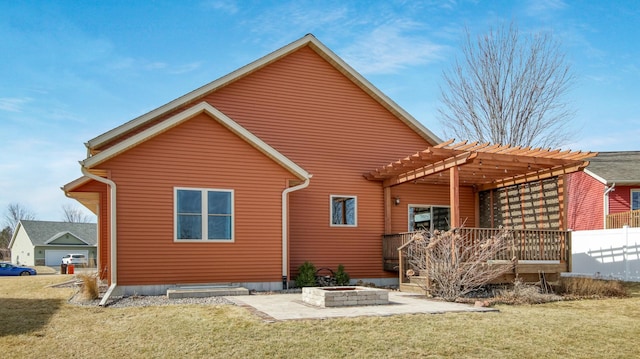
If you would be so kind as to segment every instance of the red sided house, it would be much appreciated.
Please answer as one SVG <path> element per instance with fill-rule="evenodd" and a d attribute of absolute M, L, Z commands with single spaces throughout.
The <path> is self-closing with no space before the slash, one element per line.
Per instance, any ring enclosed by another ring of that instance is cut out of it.
<path fill-rule="evenodd" d="M 312 36 L 308 35 L 248 65 L 87 142 L 89 156 L 80 164 L 84 176 L 64 186 L 63 191 L 97 213 L 99 229 L 99 275 L 110 282 L 110 293 L 159 294 L 174 286 L 188 284 L 231 284 L 265 290 L 280 289 L 296 277 L 296 269 L 306 261 L 334 269 L 342 263 L 352 278 L 382 284 L 398 284 L 397 249 L 405 237 L 395 234 L 421 228 L 434 229 L 460 226 L 494 228 L 504 225 L 559 231 L 566 229 L 562 201 L 562 176 L 585 166 L 591 154 L 492 145 L 443 142 Z M 557 254 L 563 250 L 554 238 Z"/>
<path fill-rule="evenodd" d="M 567 182 L 569 193 L 567 202 L 569 218 L 568 227 L 574 230 L 591 230 L 619 228 L 625 225 L 632 227 L 640 227 L 640 151 L 622 151 L 618 152 L 601 152 L 595 157 L 591 158 L 588 166 L 581 172 L 573 173 L 567 176 Z"/>

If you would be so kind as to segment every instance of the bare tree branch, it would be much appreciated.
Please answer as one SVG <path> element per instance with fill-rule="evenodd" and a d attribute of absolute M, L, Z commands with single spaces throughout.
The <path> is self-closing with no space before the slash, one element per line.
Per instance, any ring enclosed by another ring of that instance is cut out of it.
<path fill-rule="evenodd" d="M 88 223 L 92 222 L 91 216 L 87 215 L 80 209 L 71 205 L 66 204 L 62 206 L 63 218 L 63 222 L 78 223 Z"/>
<path fill-rule="evenodd" d="M 17 226 L 19 221 L 24 220 L 35 220 L 35 214 L 30 210 L 21 204 L 19 203 L 10 203 L 7 207 L 5 214 L 5 225 L 9 227 L 12 235 L 14 231 Z"/>
<path fill-rule="evenodd" d="M 455 59 L 451 69 L 443 74 L 444 85 L 441 89 L 441 106 L 438 110 L 440 120 L 448 137 L 500 144 L 540 147 L 558 147 L 569 139 L 571 134 L 568 125 L 574 114 L 563 100 L 574 80 L 572 73 L 558 42 L 554 41 L 550 34 L 543 33 L 521 36 L 514 23 L 490 31 L 474 40 L 467 29 L 462 61 Z"/>

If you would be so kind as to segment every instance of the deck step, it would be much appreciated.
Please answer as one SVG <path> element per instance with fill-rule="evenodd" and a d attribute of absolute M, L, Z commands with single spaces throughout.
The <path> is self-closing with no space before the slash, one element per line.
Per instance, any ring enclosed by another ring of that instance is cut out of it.
<path fill-rule="evenodd" d="M 427 278 L 428 277 L 422 276 L 413 276 L 409 277 L 409 283 L 418 285 L 423 284 L 423 285 L 426 284 Z"/>
<path fill-rule="evenodd" d="M 415 283 L 401 283 L 398 289 L 402 292 L 416 293 L 420 294 L 424 294 L 426 295 L 427 293 L 421 286 Z"/>
<path fill-rule="evenodd" d="M 249 290 L 243 287 L 229 286 L 190 286 L 188 287 L 179 287 L 167 290 L 167 296 L 169 299 L 190 298 L 198 298 L 218 296 L 230 296 L 249 295 Z"/>

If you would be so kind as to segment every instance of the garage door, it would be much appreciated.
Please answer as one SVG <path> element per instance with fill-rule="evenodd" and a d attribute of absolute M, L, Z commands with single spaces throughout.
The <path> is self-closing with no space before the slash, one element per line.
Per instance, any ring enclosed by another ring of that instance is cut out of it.
<path fill-rule="evenodd" d="M 45 255 L 45 265 L 50 266 L 56 266 L 60 265 L 62 261 L 62 257 L 66 255 L 71 253 L 84 254 L 88 259 L 88 250 L 72 250 L 66 249 L 68 250 L 46 250 Z"/>

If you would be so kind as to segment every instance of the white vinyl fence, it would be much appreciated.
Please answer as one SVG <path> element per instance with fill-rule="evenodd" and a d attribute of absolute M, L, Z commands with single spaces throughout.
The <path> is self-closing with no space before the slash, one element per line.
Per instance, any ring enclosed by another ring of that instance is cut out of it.
<path fill-rule="evenodd" d="M 640 228 L 626 228 L 615 229 L 584 231 L 578 231 L 572 232 L 572 275 L 583 275 L 632 281 L 640 281 Z"/>

